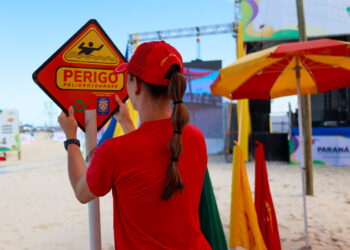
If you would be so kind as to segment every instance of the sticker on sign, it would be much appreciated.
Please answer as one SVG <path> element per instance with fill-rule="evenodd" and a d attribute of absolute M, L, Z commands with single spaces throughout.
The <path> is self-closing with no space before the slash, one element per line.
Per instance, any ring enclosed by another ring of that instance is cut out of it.
<path fill-rule="evenodd" d="M 126 62 L 126 60 L 96 20 L 91 19 L 59 49 L 41 66 L 33 74 L 33 79 L 44 92 L 66 113 L 69 107 L 73 105 L 75 112 L 75 117 L 80 128 L 85 131 L 85 125 L 84 110 L 97 109 L 97 130 L 100 130 L 117 109 L 118 105 L 114 100 L 114 95 L 118 95 L 124 102 L 127 98 L 126 81 L 127 80 L 126 73 L 115 73 L 114 70 L 118 65 Z"/>

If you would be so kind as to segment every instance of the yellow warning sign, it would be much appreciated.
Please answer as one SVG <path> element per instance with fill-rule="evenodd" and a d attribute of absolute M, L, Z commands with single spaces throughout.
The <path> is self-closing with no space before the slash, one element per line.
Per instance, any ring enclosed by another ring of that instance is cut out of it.
<path fill-rule="evenodd" d="M 119 63 L 119 59 L 111 48 L 108 44 L 104 39 L 99 31 L 95 28 L 91 27 L 83 34 L 79 40 L 75 43 L 64 53 L 63 57 L 64 61 L 69 62 L 83 63 L 103 65 L 116 65 Z"/>

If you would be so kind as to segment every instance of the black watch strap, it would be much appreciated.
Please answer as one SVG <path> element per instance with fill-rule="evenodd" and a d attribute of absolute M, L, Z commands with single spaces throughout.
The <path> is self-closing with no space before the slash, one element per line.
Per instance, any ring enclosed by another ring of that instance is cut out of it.
<path fill-rule="evenodd" d="M 68 139 L 64 141 L 64 146 L 66 150 L 68 150 L 67 148 L 69 144 L 75 144 L 79 146 L 80 148 L 80 141 L 77 139 Z"/>

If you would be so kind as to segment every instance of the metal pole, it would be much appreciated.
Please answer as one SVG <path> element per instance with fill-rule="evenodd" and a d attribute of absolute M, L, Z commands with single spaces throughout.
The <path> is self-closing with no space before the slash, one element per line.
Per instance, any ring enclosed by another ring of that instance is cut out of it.
<path fill-rule="evenodd" d="M 89 224 L 90 242 L 90 250 L 101 250 L 101 237 L 100 220 L 100 216 L 99 197 L 88 203 Z M 90 155 L 90 152 L 94 150 L 97 146 L 97 132 L 96 113 L 96 109 L 92 110 L 85 110 L 85 118 L 86 132 L 85 136 L 86 150 L 86 155 Z M 88 163 L 87 161 L 87 167 L 90 164 L 91 156 Z"/>
<path fill-rule="evenodd" d="M 300 77 L 300 71 L 301 67 L 299 65 L 299 57 L 296 57 L 296 67 L 295 67 L 297 83 L 298 107 L 298 115 L 299 135 L 302 154 L 300 167 L 301 171 L 302 187 L 303 209 L 304 215 L 304 231 L 305 235 L 306 249 L 309 249 L 308 234 L 307 212 L 306 206 L 305 189 L 305 169 L 304 165 L 305 163 L 304 158 L 305 160 L 304 143 L 304 135 L 302 125 L 302 111 L 301 106 L 302 108 L 301 98 Z"/>

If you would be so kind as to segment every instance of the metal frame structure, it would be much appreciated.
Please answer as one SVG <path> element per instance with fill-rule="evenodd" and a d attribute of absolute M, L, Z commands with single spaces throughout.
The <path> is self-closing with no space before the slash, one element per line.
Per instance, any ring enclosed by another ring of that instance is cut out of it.
<path fill-rule="evenodd" d="M 133 54 L 138 42 L 142 42 L 156 40 L 172 39 L 176 38 L 193 37 L 197 37 L 207 35 L 215 35 L 219 34 L 232 33 L 235 38 L 237 36 L 238 28 L 238 22 L 230 23 L 213 25 L 192 27 L 176 29 L 172 29 L 160 31 L 151 32 L 133 33 L 129 34 L 128 45 L 127 49 L 128 49 L 128 59 Z"/>

